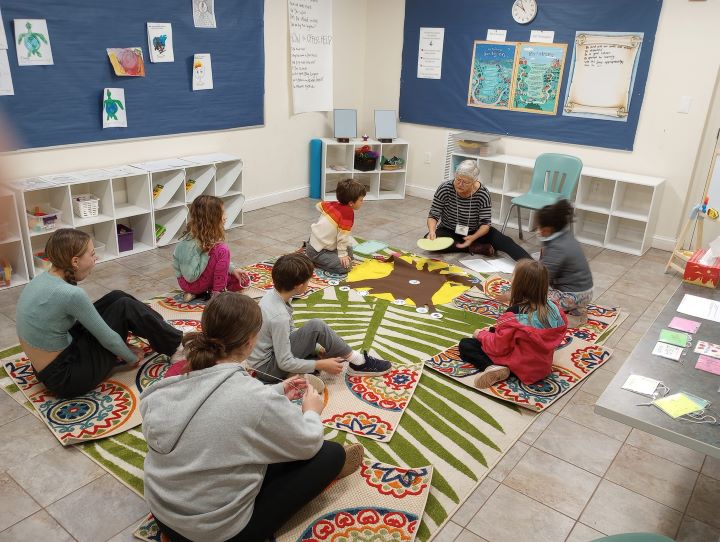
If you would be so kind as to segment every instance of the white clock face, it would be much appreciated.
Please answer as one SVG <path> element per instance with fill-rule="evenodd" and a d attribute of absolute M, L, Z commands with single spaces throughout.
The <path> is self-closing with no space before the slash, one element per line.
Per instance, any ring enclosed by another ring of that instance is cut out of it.
<path fill-rule="evenodd" d="M 515 21 L 520 24 L 526 24 L 532 21 L 537 14 L 537 4 L 536 0 L 515 0 L 512 7 L 512 16 Z"/>

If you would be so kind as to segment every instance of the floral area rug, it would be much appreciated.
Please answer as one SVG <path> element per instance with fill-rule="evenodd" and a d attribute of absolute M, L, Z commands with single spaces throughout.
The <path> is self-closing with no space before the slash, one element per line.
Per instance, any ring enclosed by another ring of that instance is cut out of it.
<path fill-rule="evenodd" d="M 348 541 L 409 542 L 415 540 L 424 508 L 430 492 L 430 486 L 433 470 L 431 466 L 409 469 L 389 465 L 366 458 L 358 471 L 330 485 L 324 492 L 296 514 L 276 535 L 272 542 Z M 134 535 L 144 541 L 162 542 L 155 519 L 149 514 L 137 528 Z"/>
<path fill-rule="evenodd" d="M 52 393 L 38 380 L 30 362 L 18 346 L 4 352 L 9 355 L 2 358 L 2 368 L 0 376 L 4 388 L 23 405 L 26 400 L 63 446 L 105 438 L 128 430 L 141 424 L 141 418 L 138 410 L 140 393 L 149 385 L 161 376 L 169 365 L 169 358 L 154 352 L 146 345 L 136 339 L 131 343 L 142 345 L 146 352 L 145 359 L 137 369 L 116 372 L 88 393 L 71 399 L 59 398 Z"/>

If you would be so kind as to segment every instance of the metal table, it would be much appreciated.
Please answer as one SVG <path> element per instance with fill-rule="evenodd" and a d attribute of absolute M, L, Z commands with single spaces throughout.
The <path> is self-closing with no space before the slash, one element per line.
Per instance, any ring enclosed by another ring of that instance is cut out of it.
<path fill-rule="evenodd" d="M 651 399 L 621 388 L 631 373 L 660 380 L 670 388 L 670 393 L 685 391 L 711 401 L 710 407 L 720 414 L 720 376 L 694 368 L 699 355 L 693 352 L 698 340 L 720 344 L 720 323 L 676 312 L 677 308 L 685 294 L 689 294 L 720 301 L 720 290 L 682 283 L 605 390 L 595 405 L 595 412 L 602 415 L 705 454 L 720 458 L 720 425 L 699 424 L 673 419 L 654 406 L 636 406 L 640 403 L 647 403 Z M 651 354 L 662 329 L 666 328 L 674 315 L 701 322 L 699 330 L 693 337 L 692 345 L 686 349 L 680 363 Z"/>

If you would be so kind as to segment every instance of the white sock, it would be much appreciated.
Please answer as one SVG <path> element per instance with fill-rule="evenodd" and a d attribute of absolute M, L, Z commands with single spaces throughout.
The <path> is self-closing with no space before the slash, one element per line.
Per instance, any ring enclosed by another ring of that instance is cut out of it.
<path fill-rule="evenodd" d="M 350 363 L 351 364 L 357 366 L 363 365 L 365 362 L 364 356 L 359 352 L 353 350 L 352 352 L 347 359 Z"/>

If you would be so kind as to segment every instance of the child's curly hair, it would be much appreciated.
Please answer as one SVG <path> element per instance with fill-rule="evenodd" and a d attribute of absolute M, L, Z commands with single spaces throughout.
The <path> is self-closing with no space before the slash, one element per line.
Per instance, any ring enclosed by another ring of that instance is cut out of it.
<path fill-rule="evenodd" d="M 223 201 L 218 197 L 206 195 L 201 195 L 191 203 L 189 211 L 187 227 L 184 236 L 189 234 L 198 244 L 203 252 L 209 252 L 216 244 L 225 240 L 224 221 L 224 208 Z"/>

